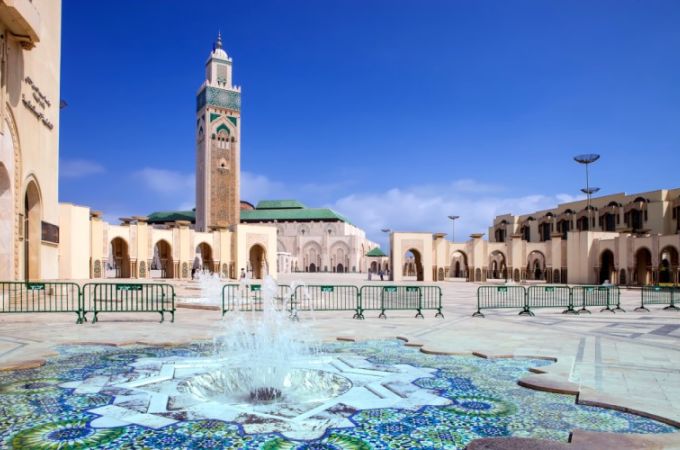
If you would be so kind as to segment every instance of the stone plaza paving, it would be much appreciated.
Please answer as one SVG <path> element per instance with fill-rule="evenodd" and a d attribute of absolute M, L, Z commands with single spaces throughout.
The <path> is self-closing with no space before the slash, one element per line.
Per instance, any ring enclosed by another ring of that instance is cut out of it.
<path fill-rule="evenodd" d="M 478 359 L 515 356 L 529 358 L 532 363 L 521 367 L 519 385 L 551 392 L 578 394 L 578 404 L 614 407 L 617 411 L 632 411 L 674 426 L 680 426 L 680 313 L 652 306 L 649 313 L 633 311 L 639 304 L 640 290 L 622 289 L 621 298 L 625 313 L 600 312 L 596 307 L 590 315 L 563 315 L 559 309 L 539 309 L 535 317 L 519 316 L 515 310 L 489 310 L 484 318 L 473 318 L 472 314 L 476 309 L 476 284 L 453 281 L 439 283 L 443 290 L 444 318 L 434 318 L 434 311 L 425 311 L 425 319 L 415 319 L 413 311 L 389 311 L 387 320 L 377 319 L 378 311 L 367 311 L 366 320 L 353 320 L 351 312 L 301 312 L 301 325 L 309 328 L 317 339 L 326 342 L 400 339 L 416 353 L 426 354 L 477 355 Z M 179 298 L 175 323 L 159 323 L 157 314 L 101 314 L 99 323 L 76 325 L 71 314 L 0 314 L 0 366 L 5 370 L 39 367 L 48 359 L 58 355 L 61 344 L 86 344 L 102 352 L 102 343 L 118 346 L 136 345 L 186 345 L 211 339 L 229 325 L 229 313 L 223 321 L 218 310 L 183 304 L 190 298 L 200 296 L 196 285 L 187 282 L 176 285 Z M 539 448 L 680 448 L 680 433 L 648 435 L 605 435 L 576 431 L 571 443 Z M 281 277 L 280 282 L 304 281 L 309 284 L 381 284 L 375 281 L 368 282 L 361 275 L 295 274 Z M 483 448 L 531 448 L 529 442 L 513 441 L 514 447 L 493 447 L 493 441 Z M 338 444 L 335 448 L 354 448 Z"/>

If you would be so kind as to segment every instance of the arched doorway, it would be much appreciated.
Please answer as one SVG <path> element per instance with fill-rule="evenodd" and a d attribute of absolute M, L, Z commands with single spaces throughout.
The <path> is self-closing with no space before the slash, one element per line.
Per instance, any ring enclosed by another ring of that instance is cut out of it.
<path fill-rule="evenodd" d="M 506 260 L 504 254 L 497 250 L 491 253 L 489 257 L 489 271 L 487 278 L 496 279 L 507 279 L 507 273 Z"/>
<path fill-rule="evenodd" d="M 350 248 L 344 242 L 340 242 L 333 245 L 330 251 L 330 258 L 331 270 L 337 273 L 344 273 L 347 267 L 349 267 L 349 262 Z"/>
<path fill-rule="evenodd" d="M 172 255 L 172 250 L 170 244 L 164 240 L 159 240 L 154 247 L 154 253 L 151 265 L 152 276 L 162 278 L 173 278 L 174 274 L 174 263 Z"/>
<path fill-rule="evenodd" d="M 378 271 L 378 264 L 376 261 L 372 261 L 374 262 L 371 262 L 370 269 L 371 273 L 377 273 Z"/>
<path fill-rule="evenodd" d="M 451 261 L 451 266 L 449 272 L 450 278 L 467 278 L 468 266 L 467 261 L 467 257 L 465 253 L 461 251 L 456 251 L 452 254 Z"/>
<path fill-rule="evenodd" d="M 206 270 L 211 272 L 215 272 L 215 263 L 213 257 L 212 249 L 210 245 L 202 241 L 196 248 L 196 254 L 200 259 L 201 266 L 201 270 Z"/>
<path fill-rule="evenodd" d="M 4 165 L 0 162 L 0 280 L 7 280 L 13 278 L 12 268 L 13 264 L 13 253 L 12 249 L 14 244 L 14 226 L 12 201 L 11 182 L 9 174 Z"/>
<path fill-rule="evenodd" d="M 659 275 L 659 283 L 672 283 L 676 284 L 678 281 L 677 277 L 678 275 L 678 251 L 675 247 L 669 246 L 661 250 L 660 254 Z"/>
<path fill-rule="evenodd" d="M 266 264 L 265 249 L 261 245 L 257 244 L 251 247 L 249 254 L 249 261 L 251 273 L 251 278 L 256 279 L 262 279 L 266 273 Z"/>
<path fill-rule="evenodd" d="M 545 280 L 546 266 L 545 257 L 543 253 L 539 251 L 533 251 L 528 254 L 527 260 L 527 279 L 532 280 Z"/>
<path fill-rule="evenodd" d="M 403 274 L 404 279 L 408 278 L 412 279 L 415 278 L 415 281 L 424 281 L 424 272 L 422 264 L 422 260 L 421 255 L 419 251 L 414 249 L 409 249 L 405 254 L 404 260 L 406 261 L 405 267 L 406 269 Z"/>
<path fill-rule="evenodd" d="M 653 284 L 652 273 L 652 262 L 651 253 L 648 249 L 643 247 L 638 250 L 635 254 L 635 270 L 633 274 L 635 277 L 635 283 L 642 286 L 644 285 Z"/>
<path fill-rule="evenodd" d="M 305 270 L 309 272 L 317 272 L 321 270 L 321 258 L 322 250 L 321 246 L 318 242 L 313 241 L 306 243 L 303 249 L 303 265 L 306 269 Z"/>
<path fill-rule="evenodd" d="M 32 179 L 27 186 L 24 198 L 24 279 L 40 279 L 40 264 L 41 226 L 42 216 L 40 192 L 36 182 Z"/>
<path fill-rule="evenodd" d="M 130 278 L 130 263 L 128 245 L 126 241 L 122 238 L 118 237 L 112 240 L 109 252 L 109 258 L 107 262 L 107 276 L 115 278 Z"/>
<path fill-rule="evenodd" d="M 615 279 L 616 270 L 614 266 L 614 256 L 611 250 L 604 250 L 600 257 L 600 264 L 599 283 L 602 284 L 607 281 L 614 284 Z"/>

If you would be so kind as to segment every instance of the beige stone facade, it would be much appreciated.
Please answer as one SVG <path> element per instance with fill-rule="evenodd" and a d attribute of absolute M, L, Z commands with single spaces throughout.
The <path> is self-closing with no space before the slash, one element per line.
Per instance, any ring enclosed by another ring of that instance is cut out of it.
<path fill-rule="evenodd" d="M 276 276 L 276 252 L 268 249 L 276 249 L 276 231 L 273 227 L 242 224 L 230 231 L 226 228 L 214 229 L 208 232 L 195 231 L 188 221 L 180 221 L 164 226 L 150 225 L 144 216 L 125 219 L 118 225 L 106 223 L 98 212 L 92 212 L 86 207 L 62 203 L 61 210 L 63 237 L 61 246 L 60 277 L 66 279 L 117 278 L 158 279 L 164 278 L 187 279 L 192 277 L 194 269 L 208 270 L 219 274 L 224 278 L 238 278 L 241 268 L 248 270 L 253 278 L 261 278 L 266 275 Z"/>
<path fill-rule="evenodd" d="M 329 222 L 319 221 L 302 222 L 297 220 L 289 222 L 278 222 L 274 224 L 278 233 L 277 246 L 279 254 L 279 268 L 282 273 L 301 272 L 367 272 L 371 262 L 366 255 L 369 251 L 377 247 L 376 243 L 366 238 L 364 231 L 353 225 L 342 221 Z"/>
<path fill-rule="evenodd" d="M 56 278 L 58 274 L 59 213 L 58 196 L 58 162 L 60 86 L 61 17 L 61 0 L 1 0 L 0 5 L 0 279 L 27 279 Z"/>
<path fill-rule="evenodd" d="M 443 234 L 419 234 L 420 239 L 414 240 L 415 233 L 392 233 L 394 278 L 397 282 L 408 278 L 408 271 L 403 259 L 405 254 L 414 255 L 418 274 L 415 279 L 440 281 L 449 278 L 464 278 L 470 281 L 483 282 L 488 280 L 541 281 L 552 283 L 597 284 L 605 282 L 626 285 L 642 285 L 680 282 L 680 188 L 629 195 L 619 194 L 594 198 L 589 209 L 585 200 L 563 204 L 553 209 L 517 216 L 507 214 L 496 217 L 489 230 L 490 240 L 483 240 L 483 234 L 474 234 L 469 241 L 462 243 L 446 241 Z"/>

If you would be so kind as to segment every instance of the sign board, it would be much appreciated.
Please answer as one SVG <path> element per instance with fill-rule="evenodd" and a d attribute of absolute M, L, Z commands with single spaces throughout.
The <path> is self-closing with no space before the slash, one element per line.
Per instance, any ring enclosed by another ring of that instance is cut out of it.
<path fill-rule="evenodd" d="M 545 292 L 554 292 L 555 290 L 555 288 L 553 287 L 545 287 Z"/>
<path fill-rule="evenodd" d="M 42 241 L 55 244 L 59 244 L 59 226 L 43 221 L 42 222 L 42 232 L 41 237 Z"/>
<path fill-rule="evenodd" d="M 587 292 L 591 292 L 595 289 L 592 287 L 586 287 L 585 290 Z"/>
<path fill-rule="evenodd" d="M 507 292 L 508 290 L 508 288 L 506 287 L 497 287 L 497 292 Z"/>
<path fill-rule="evenodd" d="M 251 285 L 251 292 L 261 291 L 261 285 L 259 284 L 255 284 Z"/>
<path fill-rule="evenodd" d="M 27 289 L 31 291 L 40 291 L 45 290 L 45 283 L 35 283 L 27 282 L 26 285 Z"/>
<path fill-rule="evenodd" d="M 418 292 L 419 290 L 419 288 L 415 286 L 408 286 L 407 288 L 406 286 L 406 291 L 409 292 Z"/>
<path fill-rule="evenodd" d="M 327 292 L 327 293 L 334 292 L 334 287 L 332 286 L 322 286 L 321 285 L 320 290 L 322 293 Z"/>
<path fill-rule="evenodd" d="M 117 284 L 116 286 L 116 290 L 119 291 L 141 291 L 143 288 L 142 284 Z"/>
<path fill-rule="evenodd" d="M 397 292 L 397 287 L 395 286 L 387 286 L 383 288 L 384 292 L 390 293 L 394 293 Z"/>

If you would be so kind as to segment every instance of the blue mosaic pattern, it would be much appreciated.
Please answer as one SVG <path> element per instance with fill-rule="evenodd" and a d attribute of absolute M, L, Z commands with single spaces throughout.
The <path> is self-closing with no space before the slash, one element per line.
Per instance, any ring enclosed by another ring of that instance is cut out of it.
<path fill-rule="evenodd" d="M 60 348 L 61 355 L 36 369 L 0 373 L 0 447 L 5 448 L 30 449 L 120 449 L 159 448 L 188 449 L 306 449 L 463 449 L 472 439 L 491 436 L 511 436 L 534 437 L 565 441 L 571 429 L 631 433 L 664 433 L 678 431 L 673 427 L 633 415 L 599 408 L 575 405 L 574 397 L 533 391 L 519 387 L 516 382 L 529 368 L 550 364 L 540 360 L 488 360 L 479 358 L 426 355 L 395 341 L 374 341 L 358 344 L 337 343 L 324 346 L 324 352 L 355 353 L 382 365 L 407 364 L 438 369 L 432 378 L 422 378 L 414 382 L 419 386 L 434 391 L 453 402 L 446 406 L 427 406 L 415 411 L 395 409 L 373 409 L 347 412 L 356 427 L 345 429 L 329 429 L 322 438 L 312 441 L 293 441 L 276 434 L 246 435 L 238 425 L 214 420 L 185 421 L 157 430 L 135 425 L 115 428 L 92 428 L 89 422 L 98 416 L 85 411 L 112 403 L 114 392 L 105 391 L 95 394 L 75 394 L 72 389 L 60 388 L 59 384 L 93 376 L 126 374 L 131 371 L 128 364 L 141 357 L 202 356 L 209 354 L 209 346 L 205 344 L 168 348 L 141 347 L 71 346 Z"/>

